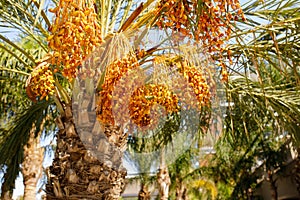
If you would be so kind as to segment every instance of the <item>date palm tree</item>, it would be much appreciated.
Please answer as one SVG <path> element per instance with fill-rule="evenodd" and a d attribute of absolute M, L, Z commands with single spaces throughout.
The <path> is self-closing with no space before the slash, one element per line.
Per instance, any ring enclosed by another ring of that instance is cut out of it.
<path fill-rule="evenodd" d="M 105 89 L 109 84 L 110 78 L 114 78 L 114 67 L 124 67 L 125 73 L 131 67 L 153 61 L 150 55 L 157 56 L 163 51 L 155 47 L 149 50 L 139 51 L 138 47 L 150 28 L 156 26 L 173 30 L 192 37 L 192 32 L 188 34 L 187 29 L 190 25 L 187 16 L 193 6 L 207 6 L 190 2 L 188 6 L 180 2 L 176 5 L 172 2 L 160 2 L 148 1 L 137 5 L 132 1 L 79 1 L 75 3 L 69 1 L 49 2 L 25 1 L 10 1 L 2 0 L 1 5 L 1 26 L 17 30 L 39 45 L 39 49 L 46 53 L 43 58 L 36 58 L 28 51 L 26 46 L 18 45 L 1 33 L 1 49 L 11 55 L 10 59 L 4 61 L 3 73 L 9 72 L 27 76 L 26 87 L 26 93 L 31 101 L 26 107 L 23 112 L 16 114 L 16 123 L 6 127 L 2 137 L 1 152 L 9 155 L 2 160 L 1 164 L 9 167 L 6 173 L 11 181 L 9 185 L 11 191 L 12 182 L 19 170 L 18 166 L 23 160 L 22 149 L 29 139 L 30 127 L 37 122 L 41 122 L 47 110 L 52 109 L 59 111 L 60 116 L 56 118 L 57 134 L 57 146 L 54 160 L 49 172 L 48 183 L 46 187 L 47 199 L 82 198 L 118 199 L 124 187 L 124 180 L 126 173 L 120 163 L 120 156 L 113 151 L 107 152 L 107 142 L 111 143 L 122 153 L 126 148 L 127 136 L 120 127 L 109 121 L 110 117 L 106 111 L 107 107 L 99 104 L 97 114 L 103 124 L 102 128 L 106 138 L 96 142 L 104 156 L 105 160 L 99 161 L 80 139 L 77 132 L 81 127 L 75 127 L 75 123 L 82 125 L 88 125 L 86 131 L 97 136 L 93 131 L 95 121 L 85 118 L 75 121 L 78 116 L 71 104 L 72 94 L 82 95 L 82 85 L 73 81 L 79 66 L 84 70 L 83 59 L 87 59 L 88 54 L 97 47 L 105 47 L 100 61 L 104 64 L 96 92 L 109 92 L 109 88 Z M 176 56 L 176 66 L 180 68 L 182 73 L 186 73 L 189 68 L 185 63 L 180 63 L 180 56 Z M 80 112 L 88 107 L 84 103 L 87 94 L 83 94 L 83 102 L 74 102 Z M 26 68 L 21 70 L 16 66 L 8 68 L 11 60 L 16 60 Z M 137 123 L 143 124 L 150 117 L 137 115 Z M 43 6 L 52 6 L 53 23 L 47 18 L 51 15 Z M 173 112 L 178 108 L 175 101 L 168 111 Z M 155 93 L 157 87 L 169 94 L 166 89 L 150 84 Z M 180 13 L 182 20 L 174 18 L 174 12 Z M 154 94 L 154 100 L 164 104 Z M 22 138 L 13 132 L 24 133 Z M 137 37 L 132 45 L 130 37 Z M 197 89 L 197 94 L 202 95 L 202 90 Z M 15 151 L 8 151 L 13 144 Z M 176 27 L 176 23 L 180 23 L 183 28 Z M 168 12 L 168 8 L 174 9 L 172 13 Z M 114 64 L 119 59 L 122 64 Z M 24 87 L 24 79 L 20 87 Z M 6 94 L 10 94 L 12 90 L 8 90 Z M 199 12 L 198 8 L 192 12 Z M 86 85 L 88 79 L 83 81 Z M 8 76 L 3 77 L 8 81 Z M 89 118 L 92 113 L 87 113 Z M 26 70 L 32 73 L 27 74 Z M 115 166 L 111 166 L 112 161 Z"/>
<path fill-rule="evenodd" d="M 133 1 L 60 1 L 47 2 L 29 1 L 11 1 L 1 0 L 0 8 L 1 26 L 17 29 L 36 42 L 46 55 L 38 60 L 30 54 L 25 46 L 19 46 L 1 34 L 1 49 L 28 68 L 31 73 L 27 80 L 26 89 L 27 95 L 32 101 L 16 125 L 9 128 L 3 136 L 0 152 L 8 152 L 2 155 L 10 155 L 1 160 L 0 165 L 8 165 L 8 170 L 13 169 L 14 173 L 6 172 L 9 176 L 20 170 L 15 167 L 22 162 L 21 150 L 28 140 L 30 131 L 28 127 L 45 116 L 45 110 L 57 110 L 59 114 L 55 121 L 58 131 L 55 158 L 49 171 L 46 189 L 48 199 L 118 199 L 124 187 L 126 172 L 122 166 L 121 157 L 126 147 L 128 133 L 112 119 L 111 107 L 113 88 L 124 74 L 134 69 L 148 70 L 147 64 L 173 67 L 187 79 L 202 102 L 206 102 L 207 88 L 203 82 L 200 72 L 192 68 L 199 64 L 191 57 L 178 53 L 178 45 L 185 41 L 184 39 L 191 38 L 211 55 L 213 60 L 220 64 L 224 80 L 226 80 L 227 62 L 222 60 L 227 56 L 234 61 L 239 58 L 239 65 L 244 58 L 244 53 L 247 58 L 259 55 L 264 56 L 265 48 L 273 53 L 268 62 L 274 65 L 273 59 L 278 56 L 285 76 L 285 64 L 295 70 L 295 63 L 282 53 L 282 47 L 296 49 L 294 45 L 276 35 L 286 30 L 297 31 L 294 27 L 283 23 L 277 15 L 296 24 L 298 18 L 292 15 L 296 12 L 274 13 L 274 20 L 279 22 L 266 27 L 255 26 L 254 30 L 269 30 L 269 35 L 263 33 L 257 38 L 252 39 L 255 44 L 245 46 L 240 35 L 236 34 L 233 38 L 237 38 L 238 45 L 231 45 L 227 52 L 224 48 L 224 42 L 228 41 L 233 28 L 231 21 L 244 19 L 238 0 L 226 4 L 221 3 L 213 4 L 208 1 L 157 1 L 151 0 L 138 4 Z M 153 78 L 164 79 L 154 73 L 142 84 L 148 86 L 137 91 L 149 105 L 155 101 L 165 106 L 169 106 L 167 110 L 168 114 L 177 112 L 178 102 L 160 101 L 161 94 L 155 92 L 158 87 L 164 97 L 173 98 L 168 91 L 158 85 Z M 133 95 L 132 108 L 136 108 L 131 116 L 139 126 L 152 124 L 148 116 L 149 110 L 138 109 L 140 97 Z M 151 40 L 148 31 L 157 27 L 165 29 L 161 44 L 154 46 L 148 46 L 147 37 Z M 257 44 L 265 36 L 270 36 L 275 46 L 271 46 L 266 43 Z M 28 128 L 23 130 L 23 137 L 12 134 L 16 127 L 20 130 L 23 126 Z M 170 41 L 170 37 L 179 38 L 173 44 L 161 45 L 166 41 Z M 138 83 L 126 79 L 123 84 L 129 87 Z M 96 145 L 101 155 L 95 155 L 95 151 L 90 151 Z M 11 144 L 18 144 L 12 152 L 8 151 Z M 250 61 L 256 66 L 255 59 L 244 62 L 243 68 Z M 98 68 L 93 70 L 88 63 L 96 64 Z M 245 10 L 248 11 L 261 1 L 254 3 Z M 51 6 L 51 15 L 44 7 Z M 248 30 L 239 34 L 245 35 L 252 32 Z M 6 61 L 3 71 L 7 71 L 8 62 Z M 96 93 L 95 102 L 91 97 L 94 91 Z M 264 9 L 260 16 L 269 14 Z M 270 2 L 266 1 L 264 6 L 271 6 Z M 227 10 L 230 5 L 234 15 Z M 25 119 L 31 119 L 25 126 Z M 21 70 L 16 67 L 9 71 Z M 48 17 L 53 15 L 53 23 Z M 277 26 L 284 29 L 273 30 Z M 90 86 L 95 79 L 97 84 Z M 231 51 L 234 58 L 227 54 Z M 100 130 L 104 135 L 99 134 L 96 130 Z M 80 79 L 74 79 L 80 73 Z M 279 116 L 286 116 L 282 111 Z M 79 136 L 84 132 L 84 138 Z M 97 105 L 96 116 L 94 109 Z M 14 143 L 7 143 L 8 139 Z M 296 2 L 287 1 L 291 4 Z"/>

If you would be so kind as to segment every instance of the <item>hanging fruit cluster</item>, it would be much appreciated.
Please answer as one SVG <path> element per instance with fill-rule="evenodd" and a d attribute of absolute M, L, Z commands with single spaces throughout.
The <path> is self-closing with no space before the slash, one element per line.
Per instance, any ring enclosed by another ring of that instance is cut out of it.
<path fill-rule="evenodd" d="M 28 96 L 32 101 L 36 101 L 37 99 L 36 98 L 38 97 L 40 101 L 44 99 L 48 100 L 49 96 L 54 94 L 55 87 L 54 84 L 53 74 L 47 62 L 42 62 L 33 70 L 30 77 L 27 81 L 26 87 L 26 91 Z"/>
<path fill-rule="evenodd" d="M 190 64 L 186 61 L 180 61 L 182 62 L 177 62 L 176 64 L 179 69 L 179 71 L 184 77 L 187 81 L 189 86 L 191 87 L 193 91 L 192 90 L 193 95 L 195 95 L 197 100 L 196 102 L 190 101 L 192 102 L 187 102 L 188 104 L 189 105 L 195 108 L 202 109 L 200 108 L 206 105 L 209 105 L 211 96 L 210 93 L 210 89 L 204 76 L 202 70 L 199 69 L 195 66 Z M 184 95 L 183 93 L 183 98 L 185 98 Z"/>
<path fill-rule="evenodd" d="M 207 47 L 209 52 L 219 51 L 224 43 L 224 42 L 228 40 L 231 33 L 231 22 L 239 20 L 239 18 L 245 20 L 241 7 L 238 0 L 205 0 L 201 1 L 191 0 L 180 0 L 176 1 L 172 0 L 160 0 L 157 6 L 158 13 L 162 13 L 162 17 L 158 19 L 156 24 L 161 28 L 169 28 L 176 32 L 182 33 L 185 36 L 193 37 L 196 42 L 200 42 L 205 47 Z"/>
<path fill-rule="evenodd" d="M 194 108 L 199 109 L 204 106 L 209 105 L 210 101 L 210 90 L 202 70 L 191 64 L 184 59 L 159 57 L 153 61 L 156 67 L 176 68 L 184 79 L 184 83 L 171 82 L 174 84 L 178 84 L 173 88 L 182 89 L 177 95 L 165 84 L 154 83 L 143 85 L 140 87 L 136 88 L 135 85 L 142 85 L 135 82 L 136 77 L 131 77 L 137 74 L 135 73 L 130 75 L 131 80 L 121 80 L 122 77 L 131 70 L 140 68 L 137 57 L 139 55 L 137 50 L 136 54 L 130 53 L 126 56 L 113 62 L 108 66 L 104 81 L 101 86 L 97 101 L 97 117 L 100 122 L 107 124 L 114 124 L 117 117 L 118 123 L 125 125 L 126 115 L 141 129 L 145 128 L 150 129 L 156 126 L 161 115 L 168 114 L 179 111 L 179 102 L 183 102 L 187 105 Z M 124 90 L 131 90 L 135 88 L 133 92 L 128 96 L 124 95 Z M 120 83 L 129 87 L 119 88 L 115 86 Z M 195 102 L 190 102 L 190 95 L 195 97 Z M 115 100 L 126 105 L 120 105 L 114 104 Z M 163 114 L 157 106 L 162 106 L 164 109 Z M 159 67 L 158 62 L 164 65 Z M 189 87 L 189 91 L 185 90 Z"/>
<path fill-rule="evenodd" d="M 144 127 L 149 128 L 155 126 L 158 122 L 160 114 L 156 105 L 160 105 L 163 106 L 166 112 L 165 114 L 168 114 L 179 111 L 178 101 L 178 97 L 167 88 L 165 85 L 150 84 L 145 86 L 141 87 L 134 91 L 131 97 L 130 102 L 129 108 L 130 112 L 130 117 L 136 125 L 142 128 Z"/>
<path fill-rule="evenodd" d="M 118 82 L 122 77 L 125 74 L 131 69 L 137 68 L 139 65 L 135 54 L 133 53 L 129 53 L 129 54 L 122 58 L 117 60 L 112 63 L 107 67 L 107 71 L 105 75 L 105 79 L 101 86 L 101 89 L 99 93 L 99 97 L 97 101 L 97 109 L 96 111 L 98 120 L 105 124 L 114 124 L 114 120 L 112 108 L 113 94 L 115 87 Z M 121 111 L 120 109 L 120 113 L 122 113 Z"/>
<path fill-rule="evenodd" d="M 126 115 L 137 125 L 141 128 L 150 125 L 155 125 L 157 122 L 159 114 L 156 109 L 152 109 L 157 105 L 160 105 L 164 107 L 167 113 L 176 112 L 178 109 L 178 99 L 175 94 L 169 91 L 166 86 L 154 84 L 147 84 L 147 85 L 135 83 L 141 77 L 131 77 L 137 74 L 135 73 L 131 75 L 130 79 L 123 83 L 124 80 L 120 80 L 129 70 L 140 68 L 136 57 L 142 57 L 146 54 L 141 55 L 139 50 L 134 53 L 130 53 L 121 59 L 115 61 L 107 67 L 107 72 L 97 99 L 97 118 L 101 123 L 114 124 L 117 117 L 119 123 L 123 124 L 125 123 Z M 124 90 L 130 90 L 130 88 L 136 88 L 136 85 L 143 85 L 130 93 L 130 97 L 126 97 L 122 88 L 115 87 L 120 81 L 127 86 Z M 119 105 L 113 104 L 115 100 L 120 103 L 129 102 L 125 105 Z M 123 98 L 128 98 L 128 101 Z"/>
<path fill-rule="evenodd" d="M 94 7 L 93 0 L 84 1 L 82 0 L 76 0 L 72 1 L 68 0 L 60 0 L 58 4 L 54 9 L 49 10 L 54 13 L 56 17 L 53 24 L 50 28 L 51 35 L 48 37 L 49 47 L 53 52 L 53 59 L 50 63 L 58 67 L 61 66 L 62 74 L 70 80 L 76 76 L 77 69 L 81 64 L 81 63 L 86 57 L 89 54 L 102 42 L 100 28 L 99 24 L 97 22 L 97 15 Z"/>
<path fill-rule="evenodd" d="M 208 52 L 219 56 L 219 62 L 222 67 L 221 71 L 222 79 L 224 81 L 228 80 L 228 74 L 226 66 L 224 63 L 222 54 L 226 48 L 225 46 L 231 35 L 233 26 L 232 23 L 239 20 L 246 21 L 244 14 L 240 5 L 239 0 L 204 0 L 200 1 L 192 0 L 160 0 L 157 6 L 158 13 L 162 14 L 162 17 L 158 19 L 156 25 L 161 28 L 170 28 L 175 33 L 180 33 L 185 37 L 187 36 L 194 39 L 195 42 L 201 44 Z M 232 62 L 229 53 L 228 55 L 229 62 Z"/>
<path fill-rule="evenodd" d="M 158 2 L 157 8 L 159 12 L 163 14 L 162 18 L 158 20 L 156 24 L 161 28 L 170 28 L 174 31 L 182 33 L 185 36 L 191 36 L 190 27 L 191 25 L 189 17 L 190 18 L 194 16 L 190 15 L 193 8 L 193 3 L 186 1 L 185 1 L 162 0 Z"/>
<path fill-rule="evenodd" d="M 202 45 L 208 48 L 208 52 L 222 51 L 222 47 L 225 41 L 228 41 L 232 31 L 232 27 L 231 23 L 240 19 L 245 20 L 244 14 L 240 5 L 239 0 L 203 0 L 201 8 L 197 16 L 197 27 L 195 31 L 194 36 L 196 41 L 201 41 Z"/>
<path fill-rule="evenodd" d="M 72 1 L 68 0 L 60 0 L 55 8 L 48 10 L 55 14 L 54 22 L 49 29 L 51 35 L 47 38 L 50 51 L 44 58 L 44 64 L 39 66 L 32 72 L 31 77 L 28 81 L 27 94 L 34 102 L 36 97 L 40 97 L 40 100 L 53 94 L 54 88 L 53 72 L 60 71 L 69 80 L 75 77 L 79 66 L 81 66 L 81 62 L 102 42 L 100 31 L 100 27 L 97 21 L 93 0 L 84 1 L 82 0 L 76 0 Z M 50 63 L 54 69 L 53 70 L 49 67 Z"/>

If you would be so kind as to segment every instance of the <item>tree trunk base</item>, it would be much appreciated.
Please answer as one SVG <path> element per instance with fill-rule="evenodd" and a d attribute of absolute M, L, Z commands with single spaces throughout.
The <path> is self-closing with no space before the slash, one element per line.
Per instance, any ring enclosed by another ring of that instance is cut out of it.
<path fill-rule="evenodd" d="M 95 152 L 86 149 L 77 132 L 71 114 L 68 116 L 64 116 L 57 120 L 58 126 L 60 129 L 57 135 L 57 147 L 54 160 L 48 174 L 48 183 L 46 186 L 46 199 L 50 200 L 59 199 L 66 199 L 75 200 L 90 199 L 113 200 L 118 200 L 125 187 L 125 182 L 126 170 L 122 165 L 121 155 L 111 157 L 111 154 L 106 155 L 104 154 L 105 159 L 98 160 L 99 156 L 95 156 Z M 105 148 L 101 142 L 97 143 L 100 148 Z"/>

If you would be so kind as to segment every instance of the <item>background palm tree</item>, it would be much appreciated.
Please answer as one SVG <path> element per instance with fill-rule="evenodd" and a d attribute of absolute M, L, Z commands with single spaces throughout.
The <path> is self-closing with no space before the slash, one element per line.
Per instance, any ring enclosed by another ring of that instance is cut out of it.
<path fill-rule="evenodd" d="M 28 142 L 30 126 L 34 123 L 39 126 L 43 117 L 47 115 L 48 112 L 44 112 L 38 113 L 41 111 L 47 111 L 47 105 L 52 104 L 49 101 L 45 107 L 45 104 L 33 105 L 28 99 L 25 91 L 24 90 L 26 80 L 30 74 L 31 66 L 30 67 L 31 59 L 38 59 L 43 56 L 44 52 L 37 44 L 28 37 L 25 37 L 16 43 L 12 43 L 11 46 L 1 43 L 2 46 L 1 51 L 1 95 L 2 99 L 1 108 L 1 151 L 5 157 L 1 157 L 1 165 L 6 167 L 4 182 L 2 185 L 2 196 L 7 192 L 12 194 L 12 190 L 14 186 L 14 182 L 19 172 L 21 163 L 23 159 L 23 146 Z M 25 124 L 29 129 L 23 128 Z M 46 130 L 50 130 L 48 124 Z M 39 127 L 36 133 L 40 132 Z M 7 38 L 3 38 L 4 42 Z M 25 53 L 23 53 L 24 50 L 27 49 Z M 15 125 L 19 123 L 19 127 Z"/>
<path fill-rule="evenodd" d="M 275 168 L 284 169 L 283 163 L 286 158 L 286 144 L 291 136 L 295 149 L 299 143 L 299 84 L 298 80 L 299 72 L 299 53 L 298 49 L 299 41 L 295 36 L 299 34 L 299 1 L 293 1 L 276 2 L 268 1 L 261 2 L 255 1 L 246 4 L 243 9 L 248 22 L 236 24 L 240 30 L 231 38 L 236 42 L 228 47 L 234 55 L 233 65 L 230 65 L 231 73 L 226 89 L 227 97 L 227 103 L 223 134 L 216 147 L 217 151 L 215 158 L 211 164 L 212 172 L 209 177 L 216 175 L 215 180 L 219 182 L 219 194 L 221 199 L 230 199 L 235 198 L 248 199 L 247 194 L 257 186 L 256 180 L 261 177 L 256 173 L 258 161 L 269 162 L 266 164 L 271 178 Z M 273 196 L 276 200 L 276 181 L 269 178 L 273 186 Z M 276 160 L 277 162 L 270 162 Z"/>
<path fill-rule="evenodd" d="M 40 139 L 41 133 L 39 133 L 37 137 L 35 135 L 35 127 L 33 127 L 30 133 L 29 138 L 27 145 L 24 146 L 24 160 L 22 163 L 22 169 L 21 169 L 23 177 L 24 189 L 24 194 L 23 198 L 26 199 L 36 199 L 36 190 L 38 182 L 41 178 L 42 177 L 43 169 L 44 152 L 41 146 L 40 145 Z M 40 127 L 40 132 L 43 130 L 43 127 Z M 42 121 L 41 126 L 45 125 Z"/>
<path fill-rule="evenodd" d="M 135 154 L 139 154 L 136 151 L 131 149 L 134 144 L 133 138 L 129 137 L 129 142 L 128 151 L 125 152 L 125 157 L 127 161 L 133 165 L 135 170 L 138 173 L 134 174 L 128 174 L 133 176 L 132 178 L 128 178 L 129 183 L 138 183 L 140 186 L 138 197 L 139 200 L 149 200 L 151 199 L 151 195 L 154 191 L 155 187 L 155 179 L 153 169 L 155 166 L 156 155 L 152 155 L 148 154 L 147 156 L 143 156 L 142 154 L 138 155 Z"/>

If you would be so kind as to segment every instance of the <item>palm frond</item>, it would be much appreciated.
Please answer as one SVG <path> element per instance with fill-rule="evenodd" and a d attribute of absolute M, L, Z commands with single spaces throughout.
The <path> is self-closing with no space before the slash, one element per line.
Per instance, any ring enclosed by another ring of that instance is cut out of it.
<path fill-rule="evenodd" d="M 244 138 L 249 138 L 251 133 L 252 135 L 255 130 L 252 128 L 256 127 L 256 131 L 263 134 L 271 131 L 273 134 L 278 135 L 287 133 L 293 136 L 295 141 L 299 143 L 299 132 L 300 128 L 299 124 L 300 114 L 300 93 L 297 86 L 290 83 L 286 83 L 269 85 L 265 83 L 263 89 L 259 80 L 252 80 L 244 77 L 240 77 L 230 81 L 228 90 L 229 102 L 234 104 L 228 108 L 228 116 L 230 119 L 227 124 L 228 124 L 227 128 L 230 128 L 234 138 L 241 137 L 241 133 Z M 238 127 L 242 125 L 244 130 L 239 131 Z M 238 115 L 239 121 L 235 120 Z"/>
<path fill-rule="evenodd" d="M 230 133 L 234 135 L 233 139 L 237 137 L 242 137 L 246 139 L 250 139 L 250 134 L 253 134 L 253 127 L 248 127 L 251 123 L 255 124 L 257 133 L 262 133 L 269 131 L 280 134 L 286 131 L 294 137 L 295 141 L 299 141 L 298 129 L 299 107 L 299 64 L 300 64 L 299 53 L 300 40 L 298 39 L 299 33 L 300 15 L 299 10 L 300 6 L 299 2 L 294 0 L 280 1 L 272 1 L 268 0 L 263 3 L 259 1 L 248 2 L 243 9 L 247 18 L 247 22 L 238 22 L 235 33 L 232 37 L 231 43 L 227 47 L 233 51 L 233 64 L 229 67 L 231 70 L 232 79 L 229 83 L 227 92 L 228 102 L 232 102 L 234 105 L 228 107 L 227 129 L 230 129 Z M 235 120 L 236 116 L 240 116 L 239 121 Z M 242 129 L 238 130 L 240 123 Z"/>
<path fill-rule="evenodd" d="M 296 67 L 300 64 L 299 53 L 300 42 L 299 37 L 300 33 L 299 29 L 300 19 L 300 6 L 299 1 L 293 0 L 278 2 L 268 0 L 261 4 L 260 1 L 255 1 L 248 5 L 243 9 L 247 18 L 247 22 L 239 22 L 235 28 L 234 34 L 228 48 L 232 50 L 236 63 L 230 67 L 234 73 L 252 73 L 257 71 L 255 67 L 263 65 L 270 65 L 276 68 L 283 73 L 282 76 L 288 77 L 291 70 L 296 78 L 299 79 L 299 69 Z"/>
<path fill-rule="evenodd" d="M 20 170 L 20 165 L 23 160 L 23 147 L 27 142 L 29 138 L 29 134 L 34 124 L 37 128 L 36 129 L 36 133 L 40 132 L 39 128 L 44 119 L 50 116 L 49 115 L 53 114 L 51 110 L 51 105 L 54 103 L 50 101 L 42 101 L 32 105 L 26 109 L 17 113 L 8 121 L 4 122 L 1 128 L 0 139 L 0 154 L 5 156 L 0 156 L 0 165 L 3 166 L 5 165 L 7 168 L 7 172 L 8 176 L 6 181 L 12 186 Z"/>
<path fill-rule="evenodd" d="M 48 35 L 48 29 L 50 25 L 50 22 L 48 18 L 49 15 L 44 11 L 44 7 L 46 3 L 44 5 L 36 1 L 24 1 L 14 0 L 12 1 L 4 0 L 0 2 L 0 19 L 1 17 L 0 26 L 1 30 L 0 35 L 0 50 L 9 53 L 23 65 L 28 67 L 36 65 L 36 61 L 37 57 L 35 53 L 33 53 L 34 49 L 40 52 L 42 49 L 45 53 L 48 51 L 46 39 Z M 33 48 L 34 45 L 37 48 Z"/>
<path fill-rule="evenodd" d="M 0 43 L 0 84 L 1 90 L 0 92 L 1 96 L 1 100 L 0 109 L 1 113 L 0 116 L 5 118 L 9 115 L 14 114 L 18 110 L 30 105 L 30 101 L 27 97 L 25 90 L 25 84 L 28 77 L 34 66 L 35 60 L 41 59 L 45 52 L 39 46 L 39 45 L 34 42 L 26 37 L 22 38 L 24 39 L 14 44 L 19 48 L 23 48 L 26 54 L 6 44 Z M 30 59 L 27 55 L 30 55 Z M 31 61 L 34 60 L 34 62 Z"/>
<path fill-rule="evenodd" d="M 36 1 L 24 1 L 14 0 L 10 1 L 4 0 L 0 2 L 0 14 L 2 21 L 1 25 L 9 24 L 13 28 L 18 30 L 22 33 L 36 39 L 37 42 L 41 42 L 37 39 L 36 35 L 39 34 L 47 38 L 48 34 L 47 28 L 50 24 L 49 20 L 43 9 L 43 2 L 39 3 Z"/>

